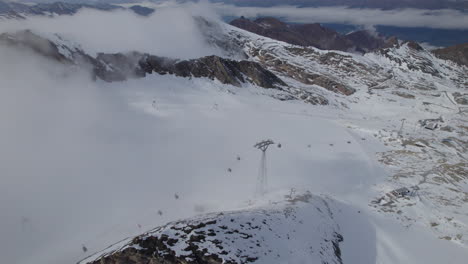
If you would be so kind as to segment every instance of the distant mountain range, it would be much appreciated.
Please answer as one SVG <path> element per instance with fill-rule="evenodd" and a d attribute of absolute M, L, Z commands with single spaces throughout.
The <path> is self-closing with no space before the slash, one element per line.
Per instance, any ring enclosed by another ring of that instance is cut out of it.
<path fill-rule="evenodd" d="M 377 49 L 391 46 L 398 41 L 394 38 L 387 39 L 383 37 L 365 30 L 357 31 L 344 35 L 337 32 L 332 29 L 323 26 L 318 23 L 308 24 L 288 24 L 272 17 L 260 18 L 253 21 L 242 17 L 238 19 L 233 20 L 230 24 L 239 28 L 264 36 L 296 45 L 305 46 L 312 46 L 320 49 L 327 50 L 354 51 L 363 53 Z"/>

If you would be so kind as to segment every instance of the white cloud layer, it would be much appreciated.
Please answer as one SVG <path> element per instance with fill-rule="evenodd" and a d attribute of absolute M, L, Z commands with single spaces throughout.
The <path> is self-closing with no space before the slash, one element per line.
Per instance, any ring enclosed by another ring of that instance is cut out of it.
<path fill-rule="evenodd" d="M 210 55 L 217 52 L 211 46 L 207 45 L 202 33 L 194 22 L 193 15 L 201 14 L 214 17 L 210 10 L 193 5 L 185 5 L 157 9 L 150 17 L 143 17 L 126 10 L 111 11 L 102 11 L 87 9 L 83 9 L 73 16 L 66 15 L 53 17 L 30 17 L 25 20 L 11 20 L 3 21 L 0 25 L 0 32 L 12 32 L 25 29 L 29 29 L 43 35 L 58 34 L 66 39 L 79 44 L 90 54 L 101 52 L 111 53 L 133 51 L 145 52 L 162 56 L 187 59 Z"/>
<path fill-rule="evenodd" d="M 448 9 L 438 10 L 410 9 L 397 9 L 391 10 L 369 9 L 363 9 L 343 7 L 325 7 L 311 8 L 313 7 L 302 8 L 291 6 L 257 7 L 241 7 L 232 5 L 216 4 L 216 10 L 221 14 L 227 16 L 243 16 L 247 17 L 268 16 L 282 17 L 289 22 L 306 23 L 336 23 L 360 25 L 366 26 L 373 25 L 381 25 L 405 27 L 422 27 L 446 29 L 468 29 L 468 17 L 467 13 L 455 10 Z"/>

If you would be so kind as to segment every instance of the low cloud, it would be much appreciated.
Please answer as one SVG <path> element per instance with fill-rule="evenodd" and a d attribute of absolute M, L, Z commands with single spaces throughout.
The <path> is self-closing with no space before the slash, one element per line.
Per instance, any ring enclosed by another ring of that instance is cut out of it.
<path fill-rule="evenodd" d="M 52 17 L 35 16 L 29 17 L 25 20 L 11 20 L 1 21 L 0 32 L 12 32 L 20 30 L 29 29 L 46 37 L 51 35 L 58 34 L 67 40 L 80 44 L 84 50 L 92 55 L 101 52 L 115 53 L 120 52 L 134 51 L 145 52 L 162 56 L 186 59 L 210 55 L 217 52 L 205 42 L 203 34 L 194 22 L 193 15 L 202 14 L 217 19 L 210 9 L 194 5 L 185 5 L 183 6 L 168 6 L 164 8 L 159 8 L 149 17 L 139 16 L 128 10 L 106 11 L 101 11 L 89 9 L 82 9 L 76 14 L 71 16 L 67 15 Z"/>
<path fill-rule="evenodd" d="M 227 167 L 236 164 L 234 150 L 238 142 L 223 142 L 219 134 L 237 137 L 235 125 L 229 126 L 231 119 L 223 122 L 228 124 L 218 129 L 210 119 L 184 112 L 179 118 L 169 119 L 156 117 L 134 107 L 132 102 L 150 106 L 154 98 L 165 108 L 163 96 L 180 100 L 182 105 L 193 104 L 190 91 L 195 88 L 192 80 L 167 76 L 149 76 L 143 79 L 118 83 L 106 83 L 92 80 L 89 72 L 49 60 L 27 50 L 0 46 L 0 146 L 0 254 L 2 263 L 25 264 L 29 263 L 50 264 L 72 263 L 125 237 L 134 235 L 171 220 L 195 215 L 194 205 L 204 204 L 208 209 L 228 206 L 239 197 L 243 199 L 251 193 L 249 188 L 233 188 L 234 184 L 245 185 L 250 181 L 237 178 L 225 179 Z M 211 143 L 215 145 L 213 153 L 207 152 L 206 147 Z M 81 251 L 82 243 L 90 250 L 86 253 Z M 253 149 L 249 141 L 247 147 L 253 154 L 257 154 Z M 172 91 L 183 90 L 177 97 Z M 207 95 L 210 106 L 213 98 Z M 248 167 L 249 171 L 257 172 L 254 168 Z M 181 199 L 173 198 L 177 192 Z M 206 88 L 207 82 L 199 85 Z M 216 93 L 215 86 L 210 88 Z M 164 213 L 158 216 L 158 210 Z"/>
<path fill-rule="evenodd" d="M 133 235 L 167 221 L 193 215 L 194 203 L 206 205 L 206 201 L 214 200 L 210 189 L 224 191 L 222 183 L 214 181 L 218 175 L 201 171 L 207 178 L 198 181 L 196 157 L 203 161 L 204 156 L 184 150 L 188 143 L 177 144 L 172 138 L 176 125 L 140 112 L 129 106 L 128 97 L 123 93 L 134 91 L 138 83 L 149 91 L 167 90 L 173 81 L 168 75 L 149 82 L 126 82 L 110 84 L 92 80 L 90 72 L 47 59 L 26 48 L 0 45 L 0 182 L 0 258 L 2 263 L 42 263 L 52 264 L 71 263 L 128 235 Z M 27 29 L 46 37 L 57 34 L 80 45 L 88 52 L 119 52 L 132 50 L 179 58 L 190 58 L 213 54 L 213 49 L 207 45 L 191 16 L 204 13 L 215 17 L 209 9 L 186 6 L 161 9 L 148 18 L 140 17 L 128 11 L 105 12 L 84 9 L 74 16 L 32 17 L 25 20 L 4 20 L 0 26 L 0 34 Z M 176 126 L 187 132 L 196 144 L 206 135 L 193 131 L 194 122 L 189 119 Z M 192 82 L 186 79 L 174 89 L 188 87 Z M 90 250 L 85 254 L 81 249 L 82 243 Z M 176 191 L 181 197 L 178 201 L 173 198 Z M 151 104 L 153 97 L 141 99 Z M 164 211 L 163 217 L 157 214 L 158 209 Z"/>
<path fill-rule="evenodd" d="M 359 25 L 365 26 L 382 25 L 404 27 L 423 27 L 445 29 L 468 29 L 468 16 L 465 12 L 450 9 L 436 10 L 412 9 L 395 9 L 391 10 L 371 9 L 364 9 L 344 7 L 320 7 L 314 8 L 310 7 L 304 8 L 293 6 L 255 7 L 243 7 L 231 5 L 216 4 L 216 10 L 221 14 L 225 16 L 243 16 L 252 18 L 262 16 L 269 16 L 280 17 L 289 22 L 304 23 L 335 23 Z"/>

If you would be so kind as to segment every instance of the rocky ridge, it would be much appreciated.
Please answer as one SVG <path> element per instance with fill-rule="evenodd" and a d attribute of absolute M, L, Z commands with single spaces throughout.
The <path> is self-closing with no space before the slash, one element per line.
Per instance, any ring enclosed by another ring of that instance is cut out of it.
<path fill-rule="evenodd" d="M 347 35 L 343 35 L 331 29 L 324 27 L 318 23 L 310 24 L 288 24 L 275 18 L 269 17 L 259 18 L 253 21 L 243 17 L 232 21 L 229 23 L 234 26 L 256 34 L 291 44 L 305 47 L 310 46 L 324 50 L 355 51 L 365 53 L 377 49 L 389 46 L 388 41 L 382 37 L 376 35 L 364 30 L 353 32 Z"/>
<path fill-rule="evenodd" d="M 105 81 L 122 81 L 131 78 L 141 78 L 148 74 L 155 73 L 163 75 L 170 74 L 182 77 L 197 78 L 203 77 L 217 80 L 224 84 L 230 84 L 236 86 L 240 86 L 245 83 L 251 83 L 264 88 L 279 88 L 286 84 L 274 74 L 255 62 L 246 60 L 238 61 L 223 58 L 216 56 L 211 56 L 190 60 L 180 60 L 161 57 L 135 52 L 110 54 L 106 53 L 98 53 L 95 58 L 87 54 L 78 46 L 75 47 L 64 44 L 59 44 L 60 36 L 56 36 L 57 43 L 26 30 L 10 34 L 6 33 L 0 35 L 0 44 L 11 46 L 18 48 L 27 48 L 36 52 L 41 55 L 59 62 L 71 65 L 89 65 L 92 69 L 93 77 L 101 79 Z"/>

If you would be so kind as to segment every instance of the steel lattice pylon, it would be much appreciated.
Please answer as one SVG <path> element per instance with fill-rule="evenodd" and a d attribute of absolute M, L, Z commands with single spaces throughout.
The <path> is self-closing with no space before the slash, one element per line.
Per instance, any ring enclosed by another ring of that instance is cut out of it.
<path fill-rule="evenodd" d="M 254 145 L 254 147 L 262 151 L 261 161 L 260 165 L 258 178 L 257 181 L 256 191 L 256 195 L 261 196 L 263 196 L 267 191 L 267 187 L 268 181 L 267 176 L 266 155 L 266 151 L 270 145 L 274 144 L 275 143 L 271 140 L 264 140 Z"/>

